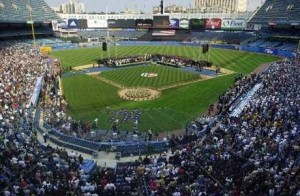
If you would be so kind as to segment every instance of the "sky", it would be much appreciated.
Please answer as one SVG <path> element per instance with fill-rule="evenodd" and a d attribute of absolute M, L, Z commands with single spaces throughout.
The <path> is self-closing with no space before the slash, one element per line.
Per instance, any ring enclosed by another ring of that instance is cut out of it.
<path fill-rule="evenodd" d="M 126 9 L 126 8 L 130 8 L 132 10 L 139 11 L 143 10 L 141 11 L 151 12 L 153 6 L 159 5 L 160 4 L 160 0 L 79 0 L 79 2 L 81 2 L 85 4 L 85 8 L 87 12 L 102 12 L 100 11 L 106 12 L 106 6 L 109 13 L 110 12 L 119 12 Z M 165 5 L 169 5 L 173 4 L 186 6 L 187 8 L 191 4 L 193 0 L 164 0 L 165 4 Z M 265 0 L 248 0 L 249 2 L 249 9 L 247 9 L 251 11 L 253 10 L 258 6 L 262 5 L 260 4 Z M 51 6 L 57 6 L 61 4 L 70 1 L 68 0 L 44 0 Z"/>

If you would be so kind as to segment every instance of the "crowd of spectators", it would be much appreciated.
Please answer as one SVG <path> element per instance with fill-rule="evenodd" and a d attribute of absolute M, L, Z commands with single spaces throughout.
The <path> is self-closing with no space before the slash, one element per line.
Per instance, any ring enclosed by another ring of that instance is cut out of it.
<path fill-rule="evenodd" d="M 80 195 L 88 192 L 92 192 L 98 188 L 96 181 L 88 180 L 89 176 L 79 167 L 83 162 L 82 156 L 74 152 L 68 153 L 63 149 L 55 149 L 50 146 L 45 146 L 39 143 L 37 139 L 37 133 L 33 128 L 35 104 L 32 102 L 32 98 L 37 78 L 43 77 L 42 91 L 40 97 L 41 99 L 39 108 L 44 111 L 44 117 L 47 123 L 61 126 L 66 126 L 66 122 L 71 121 L 64 112 L 67 106 L 63 98 L 58 95 L 58 73 L 53 70 L 52 61 L 31 46 L 22 43 L 12 42 L 1 42 L 0 49 L 0 111 L 0 194 L 5 196 L 18 195 Z M 106 192 L 112 181 L 106 181 L 105 186 L 99 191 Z"/>
<path fill-rule="evenodd" d="M 80 174 L 78 169 L 80 163 L 80 159 L 73 157 L 68 157 L 65 151 L 53 149 L 49 146 L 45 147 L 38 143 L 36 133 L 32 130 L 34 104 L 32 101 L 33 92 L 36 84 L 37 78 L 43 76 L 46 84 L 52 77 L 51 65 L 48 60 L 36 50 L 30 46 L 23 44 L 12 42 L 3 42 L 0 47 L 0 76 L 0 113 L 0 193 L 7 196 L 12 195 L 40 195 L 60 193 L 64 196 L 68 190 L 72 190 L 71 185 L 72 179 Z"/>
<path fill-rule="evenodd" d="M 28 110 L 31 105 L 31 99 L 33 91 L 37 77 L 43 75 L 47 76 L 49 73 L 49 66 L 46 60 L 42 56 L 37 54 L 36 51 L 29 47 L 29 46 L 18 44 L 11 46 L 4 42 L 0 47 L 0 65 L 1 63 L 0 70 L 0 104 L 1 111 L 0 116 L 1 130 L 6 131 L 10 129 L 17 129 L 20 125 L 20 123 L 24 123 L 30 121 L 30 114 L 28 114 Z"/>
<path fill-rule="evenodd" d="M 207 66 L 206 61 L 199 60 L 199 61 L 194 60 L 189 58 L 177 56 L 175 55 L 164 55 L 156 54 L 158 55 L 154 55 L 154 59 L 155 59 L 160 62 L 163 63 L 175 65 L 179 67 L 183 66 L 184 67 L 189 66 L 202 67 Z"/>
<path fill-rule="evenodd" d="M 239 78 L 234 86 L 227 91 L 219 100 L 218 108 L 223 117 L 217 125 L 208 130 L 205 137 L 197 137 L 196 132 L 182 137 L 169 137 L 171 148 L 170 152 L 141 158 L 134 162 L 118 164 L 115 170 L 99 167 L 91 174 L 86 174 L 80 167 L 83 161 L 81 155 L 74 153 L 69 154 L 64 150 L 41 145 L 37 140 L 37 133 L 32 130 L 34 107 L 30 101 L 37 77 L 43 76 L 44 80 L 40 108 L 44 111 L 46 123 L 59 126 L 67 131 L 71 129 L 67 122 L 72 120 L 65 113 L 67 103 L 57 92 L 57 75 L 52 70 L 51 63 L 37 51 L 29 46 L 21 44 L 1 45 L 0 54 L 0 103 L 0 193 L 7 196 L 14 195 L 135 195 L 143 194 L 148 195 L 171 195 L 175 196 L 192 195 L 300 195 L 300 144 L 299 132 L 300 128 L 300 66 L 295 61 L 287 60 L 272 64 L 261 76 L 253 75 Z M 239 117 L 230 117 L 228 111 L 235 100 L 240 98 L 257 83 L 263 84 L 249 101 Z M 203 117 L 195 120 L 202 125 L 207 119 Z"/>
<path fill-rule="evenodd" d="M 123 57 L 119 58 L 112 58 L 101 60 L 101 62 L 100 63 L 106 66 L 113 66 L 113 67 L 117 66 L 128 65 L 128 64 L 141 63 L 148 61 L 150 61 L 152 55 L 140 55 L 138 56 Z"/>
<path fill-rule="evenodd" d="M 259 79 L 254 75 L 243 79 L 235 85 L 241 88 L 248 88 L 246 83 L 242 86 L 243 81 L 247 80 L 251 83 L 253 81 L 262 82 L 262 86 L 246 106 L 239 118 L 230 118 L 229 114 L 224 114 L 224 118 L 215 129 L 211 129 L 205 138 L 192 141 L 185 145 L 174 147 L 169 157 L 161 156 L 157 159 L 153 157 L 147 157 L 134 163 L 129 163 L 119 166 L 120 174 L 126 171 L 123 177 L 128 180 L 119 188 L 128 194 L 132 191 L 140 190 L 129 183 L 138 180 L 135 186 L 139 185 L 141 190 L 149 195 L 276 195 L 300 195 L 299 185 L 300 181 L 300 139 L 299 135 L 300 125 L 300 78 L 299 74 L 300 66 L 291 60 L 273 64 Z M 236 98 L 237 92 L 228 96 L 229 100 Z"/>
<path fill-rule="evenodd" d="M 252 73 L 252 74 L 248 76 L 244 76 L 240 75 L 236 77 L 235 85 L 234 85 L 227 90 L 224 94 L 219 97 L 217 108 L 218 110 L 218 114 L 222 114 L 223 115 L 231 111 L 232 109 L 235 105 L 234 103 L 239 101 L 239 99 L 245 95 L 257 82 L 261 79 L 259 75 Z"/>

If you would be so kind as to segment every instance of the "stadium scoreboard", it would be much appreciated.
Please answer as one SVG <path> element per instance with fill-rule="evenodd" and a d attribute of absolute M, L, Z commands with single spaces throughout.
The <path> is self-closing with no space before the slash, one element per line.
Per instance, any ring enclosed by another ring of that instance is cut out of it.
<path fill-rule="evenodd" d="M 169 28 L 170 24 L 169 16 L 153 16 L 153 27 L 156 28 Z"/>

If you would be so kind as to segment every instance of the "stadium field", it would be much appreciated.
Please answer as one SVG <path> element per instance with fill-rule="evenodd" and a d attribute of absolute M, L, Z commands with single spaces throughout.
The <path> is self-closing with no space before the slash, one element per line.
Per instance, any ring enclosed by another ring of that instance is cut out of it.
<path fill-rule="evenodd" d="M 193 83 L 164 90 L 162 90 L 160 98 L 149 101 L 130 101 L 121 98 L 117 95 L 119 88 L 95 77 L 83 74 L 79 74 L 71 77 L 65 77 L 63 80 L 64 93 L 69 105 L 69 114 L 76 119 L 81 120 L 94 121 L 97 117 L 98 121 L 98 127 L 102 129 L 110 129 L 112 124 L 112 119 L 119 119 L 119 129 L 131 131 L 134 124 L 134 112 L 139 112 L 139 130 L 146 131 L 150 128 L 155 132 L 169 131 L 184 128 L 186 124 L 193 120 L 207 110 L 209 105 L 216 102 L 219 96 L 228 88 L 233 84 L 236 74 L 227 75 L 208 80 Z M 159 66 L 161 70 L 151 71 L 159 67 L 155 66 L 147 66 L 149 70 L 145 70 L 145 72 L 156 72 L 167 71 L 163 74 L 168 78 L 163 81 L 159 81 L 159 73 L 157 78 L 146 78 L 138 77 L 145 67 L 142 66 L 111 71 L 100 73 L 104 77 L 125 86 L 146 86 L 159 87 L 168 83 L 176 83 L 185 80 L 194 80 L 196 74 L 180 71 L 175 68 Z M 239 73 L 250 73 L 261 64 L 277 60 L 277 57 L 235 51 L 216 49 L 212 49 L 209 57 L 216 66 L 220 66 Z M 156 53 L 185 56 L 192 58 L 204 58 L 199 56 L 199 49 L 191 47 L 160 46 L 117 46 L 118 55 L 129 56 L 135 54 Z M 101 52 L 99 48 L 90 48 L 77 50 L 55 51 L 51 54 L 62 61 L 63 66 L 78 66 L 88 64 L 95 62 L 101 58 Z M 126 115 L 118 111 L 128 110 L 130 115 Z M 158 81 L 151 83 L 147 79 L 153 79 Z M 114 49 L 110 48 L 112 54 Z"/>
<path fill-rule="evenodd" d="M 114 71 L 108 71 L 101 73 L 101 76 L 125 86 L 140 87 L 161 87 L 182 82 L 186 82 L 199 79 L 199 74 L 182 71 L 178 69 L 171 67 L 160 65 L 145 65 L 147 66 L 131 67 L 123 69 L 122 68 L 113 70 Z M 153 77 L 148 77 L 144 74 L 150 74 L 154 74 Z"/>
<path fill-rule="evenodd" d="M 106 58 L 110 56 L 112 58 L 126 56 L 130 56 L 148 54 L 157 54 L 176 55 L 198 60 L 201 59 L 212 61 L 214 65 L 232 70 L 233 71 L 241 73 L 249 73 L 252 71 L 260 64 L 276 60 L 278 58 L 273 56 L 251 53 L 229 50 L 219 49 L 215 48 L 211 48 L 209 53 L 202 54 L 202 50 L 200 47 L 182 46 L 167 46 L 163 45 L 161 46 L 122 46 L 108 47 L 108 51 L 103 52 L 101 48 L 87 48 L 71 50 L 66 50 L 52 51 L 51 54 L 53 56 L 60 59 L 62 66 L 66 67 L 69 66 L 73 67 L 95 63 L 102 58 Z"/>

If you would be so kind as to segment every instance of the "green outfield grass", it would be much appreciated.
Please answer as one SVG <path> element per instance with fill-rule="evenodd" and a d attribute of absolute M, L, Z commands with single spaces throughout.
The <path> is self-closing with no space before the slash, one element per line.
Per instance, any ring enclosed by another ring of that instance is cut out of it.
<path fill-rule="evenodd" d="M 109 106 L 111 110 L 116 110 L 126 108 L 130 110 L 138 109 L 142 111 L 140 127 L 139 127 L 143 132 L 151 128 L 158 131 L 169 131 L 182 128 L 189 122 L 206 110 L 209 105 L 215 102 L 220 94 L 231 85 L 234 79 L 234 75 L 225 76 L 214 79 L 166 90 L 165 90 L 160 98 L 150 101 L 139 102 L 129 101 L 122 99 L 117 96 L 117 88 L 105 83 L 90 76 L 84 75 L 66 78 L 63 80 L 64 84 L 65 96 L 70 106 L 69 113 L 72 116 L 76 119 L 93 121 L 93 119 L 98 118 L 99 120 L 98 125 L 102 128 L 110 128 L 110 125 L 108 116 L 105 112 L 105 108 Z M 121 130 L 131 130 L 133 122 L 119 125 Z"/>
<path fill-rule="evenodd" d="M 169 131 L 184 128 L 187 123 L 193 120 L 207 109 L 209 105 L 216 102 L 218 98 L 226 89 L 232 85 L 236 74 L 233 74 L 204 81 L 165 90 L 162 91 L 162 95 L 157 99 L 149 101 L 138 102 L 125 100 L 118 97 L 117 93 L 119 89 L 113 86 L 91 76 L 85 75 L 78 75 L 64 78 L 63 83 L 65 96 L 69 104 L 69 108 L 68 112 L 74 119 L 92 121 L 96 118 L 99 119 L 98 124 L 99 128 L 110 129 L 112 124 L 109 120 L 116 110 L 124 109 L 125 108 L 131 111 L 138 110 L 142 112 L 140 118 L 139 129 L 145 131 L 151 128 L 155 132 Z M 125 86 L 145 86 L 160 87 L 167 84 L 171 84 L 181 82 L 185 80 L 193 80 L 197 74 L 188 73 L 175 68 L 158 66 L 140 66 L 142 67 L 122 68 L 118 70 L 103 72 L 102 76 Z M 277 57 L 228 50 L 212 49 L 210 54 L 210 58 L 216 65 L 241 73 L 250 73 L 261 64 L 277 60 Z M 195 59 L 199 58 L 200 49 L 191 47 L 159 46 L 120 46 L 115 49 L 118 55 L 128 56 L 132 55 L 149 53 L 172 54 L 177 54 Z M 92 63 L 98 60 L 101 56 L 101 52 L 99 48 L 62 51 L 55 51 L 51 54 L 60 59 L 64 66 L 78 66 Z M 125 123 L 120 123 L 119 130 L 132 130 L 133 120 L 130 120 Z M 158 73 L 158 77 L 154 78 L 143 78 L 140 76 L 141 72 L 154 72 Z M 108 106 L 110 108 L 110 112 L 105 111 Z M 111 56 L 113 53 L 114 48 L 111 48 Z M 121 122 L 123 116 L 118 116 Z"/>
<path fill-rule="evenodd" d="M 194 80 L 199 79 L 199 74 L 192 73 L 184 71 L 171 67 L 160 65 L 146 65 L 144 66 L 124 68 L 120 68 L 112 71 L 108 71 L 101 73 L 101 76 L 125 86 L 135 87 L 139 86 L 140 87 L 161 87 L 173 84 L 176 84 L 180 82 L 186 82 Z M 142 77 L 142 73 L 152 73 L 159 74 L 155 77 L 146 78 L 148 77 Z"/>
<path fill-rule="evenodd" d="M 234 71 L 242 73 L 249 73 L 257 67 L 257 65 L 267 62 L 273 61 L 278 58 L 273 56 L 251 53 L 229 50 L 219 49 L 215 48 L 211 48 L 209 53 L 205 54 L 200 53 L 202 51 L 201 47 L 179 46 L 163 46 L 121 46 L 109 47 L 108 51 L 104 52 L 99 48 L 86 48 L 82 49 L 68 50 L 52 51 L 51 54 L 53 56 L 60 59 L 64 67 L 70 66 L 72 67 L 89 64 L 96 63 L 99 59 L 103 58 L 112 57 L 112 58 L 124 56 L 129 56 L 147 54 L 162 54 L 177 55 L 187 57 L 193 59 L 208 59 L 214 63 L 212 64 L 222 67 L 227 68 Z"/>

